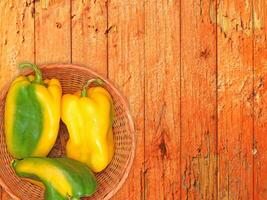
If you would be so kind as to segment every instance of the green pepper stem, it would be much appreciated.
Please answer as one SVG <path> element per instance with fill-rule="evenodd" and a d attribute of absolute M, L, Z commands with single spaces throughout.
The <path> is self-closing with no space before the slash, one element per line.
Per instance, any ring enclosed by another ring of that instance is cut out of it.
<path fill-rule="evenodd" d="M 13 159 L 11 162 L 11 166 L 14 168 L 16 166 L 17 162 L 17 160 Z"/>
<path fill-rule="evenodd" d="M 103 80 L 102 80 L 98 78 L 94 79 L 91 79 L 87 81 L 85 85 L 84 85 L 81 93 L 81 97 L 87 97 L 87 90 L 90 85 L 94 83 L 95 84 L 102 86 L 104 84 Z"/>
<path fill-rule="evenodd" d="M 41 84 L 43 83 L 42 77 L 42 73 L 38 66 L 34 64 L 30 63 L 21 63 L 20 65 L 19 63 L 19 68 L 21 69 L 30 68 L 34 70 L 35 74 L 35 82 Z"/>
<path fill-rule="evenodd" d="M 80 198 L 72 197 L 71 196 L 70 200 L 80 200 Z"/>

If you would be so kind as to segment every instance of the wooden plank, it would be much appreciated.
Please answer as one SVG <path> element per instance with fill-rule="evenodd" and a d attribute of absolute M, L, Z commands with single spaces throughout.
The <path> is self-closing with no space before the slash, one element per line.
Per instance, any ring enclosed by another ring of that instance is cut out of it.
<path fill-rule="evenodd" d="M 219 1 L 217 18 L 218 26 L 218 117 L 218 150 L 219 158 L 218 162 L 219 166 L 218 182 L 218 199 L 253 199 L 253 158 L 252 154 L 253 138 L 253 83 L 252 28 L 252 1 L 233 0 L 235 1 Z"/>
<path fill-rule="evenodd" d="M 182 185 L 181 189 L 182 199 L 215 199 L 217 195 L 217 190 L 216 186 L 217 180 L 216 171 L 217 169 L 216 148 L 216 27 L 213 20 L 216 19 L 215 1 L 187 0 L 182 0 L 181 3 L 181 59 L 181 160 L 181 167 Z M 211 12 L 212 16 L 209 16 Z"/>
<path fill-rule="evenodd" d="M 33 16 L 34 5 L 31 1 L 25 0 L 16 0 L 12 1 L 0 1 L 0 65 L 0 91 L 3 86 L 14 78 L 18 73 L 17 64 L 21 62 L 26 61 L 34 62 L 34 14 Z M 0 200 L 12 200 L 7 193 L 1 189 Z"/>
<path fill-rule="evenodd" d="M 36 13 L 35 25 L 35 29 L 36 37 L 35 35 L 36 43 L 36 60 L 37 64 L 52 63 L 69 63 L 71 60 L 71 45 L 70 18 L 70 0 L 54 0 L 52 1 L 36 1 L 35 7 Z"/>
<path fill-rule="evenodd" d="M 111 0 L 108 5 L 108 27 L 107 31 L 108 37 L 108 74 L 110 79 L 116 83 L 128 100 L 131 112 L 135 122 L 136 136 L 136 155 L 130 175 L 120 191 L 114 196 L 113 200 L 138 199 L 143 199 L 144 189 L 143 169 L 144 155 L 144 14 L 143 1 L 133 0 L 127 0 L 123 1 L 117 0 Z"/>
<path fill-rule="evenodd" d="M 40 1 L 35 3 L 35 39 L 36 61 L 37 64 L 60 63 L 71 63 L 71 31 L 70 24 L 71 20 L 70 16 L 71 8 L 71 4 L 70 0 L 55 0 L 51 1 Z M 65 146 L 65 142 L 64 135 L 61 134 L 52 150 L 49 155 L 52 156 L 58 156 L 64 153 L 66 149 L 62 149 L 62 146 Z"/>
<path fill-rule="evenodd" d="M 0 65 L 0 88 L 6 83 L 12 80 L 18 73 L 17 64 L 23 61 L 29 61 L 34 62 L 34 19 L 32 13 L 34 6 L 32 2 L 27 0 L 18 1 L 20 0 L 16 0 L 12 1 L 0 1 Z"/>
<path fill-rule="evenodd" d="M 180 1 L 161 1 L 154 0 L 150 1 L 145 1 L 145 195 L 145 199 L 179 199 L 180 195 L 180 99 L 180 22 Z"/>
<path fill-rule="evenodd" d="M 107 9 L 106 0 L 84 1 L 76 0 L 72 0 L 72 57 L 72 62 L 78 64 L 85 65 L 105 75 L 107 74 L 107 33 L 106 35 L 107 27 Z"/>
<path fill-rule="evenodd" d="M 262 0 L 255 0 L 254 3 L 253 13 L 254 35 L 254 96 L 254 147 L 253 152 L 254 156 L 254 200 L 263 200 L 267 199 L 267 142 L 266 138 L 267 130 L 267 92 L 266 94 L 267 86 L 267 48 L 266 50 L 267 42 L 267 5 L 266 1 Z"/>

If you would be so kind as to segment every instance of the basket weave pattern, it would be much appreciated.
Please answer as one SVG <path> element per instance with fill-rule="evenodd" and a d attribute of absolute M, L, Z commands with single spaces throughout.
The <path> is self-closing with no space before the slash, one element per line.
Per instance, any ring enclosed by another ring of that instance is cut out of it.
<path fill-rule="evenodd" d="M 135 150 L 135 142 L 133 122 L 131 117 L 125 100 L 121 94 L 108 80 L 87 68 L 74 65 L 50 65 L 42 66 L 43 78 L 56 78 L 60 80 L 63 90 L 63 94 L 68 93 L 73 93 L 81 89 L 82 85 L 89 79 L 98 77 L 105 81 L 104 87 L 109 91 L 113 99 L 115 111 L 115 119 L 113 128 L 115 147 L 115 153 L 113 159 L 106 169 L 100 173 L 96 174 L 98 184 L 98 188 L 95 194 L 89 198 L 84 199 L 110 199 L 119 189 L 127 178 L 133 161 Z M 4 133 L 4 107 L 6 94 L 10 85 L 8 85 L 1 91 L 0 102 L 0 182 L 2 186 L 14 199 L 27 200 L 42 200 L 44 191 L 43 189 L 26 181 L 24 181 L 17 177 L 10 165 L 12 158 L 7 151 Z M 61 122 L 59 136 L 55 146 L 49 155 L 52 157 L 56 157 L 64 155 L 65 146 L 68 135 L 66 127 Z M 26 71 L 23 75 L 27 75 L 31 73 L 30 71 Z"/>

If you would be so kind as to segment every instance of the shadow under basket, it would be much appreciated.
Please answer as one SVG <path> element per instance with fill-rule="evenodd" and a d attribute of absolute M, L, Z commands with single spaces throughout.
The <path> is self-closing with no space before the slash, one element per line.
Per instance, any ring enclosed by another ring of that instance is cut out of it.
<path fill-rule="evenodd" d="M 135 153 L 135 141 L 133 121 L 130 114 L 126 101 L 121 93 L 108 80 L 91 70 L 87 68 L 75 65 L 59 64 L 40 66 L 43 73 L 43 78 L 46 79 L 56 78 L 60 80 L 63 90 L 63 94 L 68 93 L 73 93 L 81 89 L 83 84 L 89 79 L 99 77 L 105 82 L 104 86 L 110 93 L 113 99 L 115 111 L 115 120 L 113 125 L 113 129 L 115 146 L 115 153 L 113 159 L 106 169 L 101 172 L 96 174 L 98 185 L 97 191 L 91 197 L 83 198 L 84 199 L 110 199 L 121 187 L 129 174 Z M 44 189 L 38 186 L 32 184 L 17 177 L 10 164 L 13 159 L 7 150 L 4 132 L 4 108 L 6 95 L 10 85 L 9 83 L 1 92 L 0 101 L 0 184 L 10 195 L 13 199 L 28 200 L 40 200 L 44 199 Z M 49 157 L 59 157 L 65 154 L 65 145 L 68 138 L 68 133 L 66 128 L 63 123 L 60 123 L 59 135 L 55 145 L 49 155 Z M 32 74 L 32 71 L 25 71 L 24 75 Z"/>

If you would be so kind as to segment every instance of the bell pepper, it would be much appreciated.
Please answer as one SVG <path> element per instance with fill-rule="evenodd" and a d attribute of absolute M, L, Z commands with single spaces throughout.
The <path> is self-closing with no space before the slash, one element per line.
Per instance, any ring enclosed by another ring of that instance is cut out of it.
<path fill-rule="evenodd" d="M 19 177 L 25 178 L 29 181 L 35 184 L 40 185 L 40 184 L 45 187 L 45 199 L 48 200 L 67 200 L 65 199 L 75 200 L 92 195 L 96 191 L 97 184 L 96 180 L 93 174 L 88 167 L 88 166 L 78 161 L 66 158 L 53 158 L 35 157 L 30 158 L 26 158 L 21 160 L 15 160 L 12 162 L 12 166 Z"/>
<path fill-rule="evenodd" d="M 47 80 L 43 81 L 41 71 L 36 65 L 28 63 L 18 65 L 21 69 L 28 68 L 32 68 L 35 72 L 35 76 L 31 75 L 27 77 L 23 76 L 20 76 L 13 81 L 7 95 L 5 107 L 5 134 L 8 151 L 10 152 L 12 156 L 19 159 L 31 156 L 46 156 L 50 151 L 55 143 L 58 133 L 60 118 L 60 108 L 62 92 L 60 82 L 56 79 Z"/>
<path fill-rule="evenodd" d="M 61 119 L 66 124 L 69 134 L 69 139 L 66 145 L 66 151 L 67 157 L 86 163 L 94 172 L 99 172 L 106 168 L 111 161 L 114 153 L 114 146 L 112 126 L 113 122 L 114 111 L 112 98 L 108 91 L 102 87 L 103 81 L 99 79 L 92 79 L 87 82 L 81 92 L 77 92 L 73 94 L 67 94 L 63 95 L 62 100 Z M 91 88 L 88 87 L 93 83 L 99 85 Z"/>

